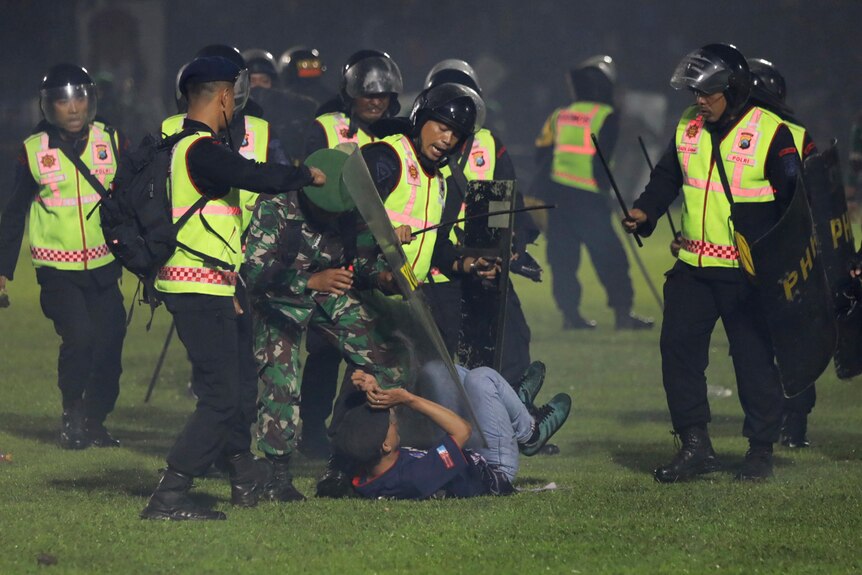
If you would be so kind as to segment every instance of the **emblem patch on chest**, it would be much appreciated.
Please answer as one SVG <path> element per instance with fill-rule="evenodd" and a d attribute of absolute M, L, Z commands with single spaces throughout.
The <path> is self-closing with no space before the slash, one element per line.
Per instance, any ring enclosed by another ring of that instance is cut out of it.
<path fill-rule="evenodd" d="M 49 149 L 42 152 L 37 152 L 37 162 L 40 174 L 52 173 L 60 170 L 60 162 L 58 150 L 54 149 Z"/>

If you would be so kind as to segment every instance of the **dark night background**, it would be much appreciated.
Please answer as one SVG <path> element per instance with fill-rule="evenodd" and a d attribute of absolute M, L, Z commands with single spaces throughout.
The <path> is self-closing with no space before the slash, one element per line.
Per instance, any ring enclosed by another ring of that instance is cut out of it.
<path fill-rule="evenodd" d="M 862 2 L 847 0 L 732 0 L 697 3 L 675 0 L 532 1 L 382 0 L 371 2 L 324 0 L 100 0 L 2 0 L 0 36 L 5 72 L 0 98 L 0 205 L 10 186 L 13 154 L 39 117 L 37 102 L 39 81 L 51 65 L 64 60 L 82 64 L 93 74 L 110 74 L 114 84 L 113 116 L 108 114 L 109 102 L 100 102 L 100 112 L 135 138 L 157 128 L 161 118 L 174 112 L 172 87 L 177 69 L 202 46 L 216 42 L 269 50 L 276 56 L 298 43 L 318 48 L 328 66 L 328 83 L 335 89 L 340 66 L 349 54 L 362 47 L 386 50 L 401 67 L 407 93 L 418 92 L 428 69 L 441 58 L 463 58 L 475 66 L 491 109 L 489 127 L 497 131 L 515 157 L 522 180 L 531 177 L 533 140 L 551 109 L 568 101 L 562 74 L 574 64 L 594 54 L 607 53 L 615 59 L 619 70 L 618 101 L 626 117 L 618 149 L 618 181 L 635 196 L 646 173 L 635 138 L 643 134 L 658 155 L 690 96 L 672 91 L 667 82 L 676 64 L 685 53 L 714 40 L 733 43 L 747 56 L 771 59 L 788 79 L 788 101 L 823 148 L 833 136 L 846 146 L 852 120 L 862 105 L 862 49 L 858 34 L 862 19 Z M 410 97 L 402 99 L 402 106 L 409 109 Z"/>

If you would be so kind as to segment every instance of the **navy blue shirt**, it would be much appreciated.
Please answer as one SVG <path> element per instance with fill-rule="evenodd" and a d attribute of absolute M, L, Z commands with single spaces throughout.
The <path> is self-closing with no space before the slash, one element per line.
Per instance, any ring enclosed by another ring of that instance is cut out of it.
<path fill-rule="evenodd" d="M 353 480 L 355 491 L 365 498 L 425 499 L 442 490 L 449 496 L 460 497 L 468 497 L 490 493 L 482 479 L 481 471 L 474 456 L 467 457 L 450 436 L 446 436 L 438 446 L 427 451 L 408 448 L 400 448 L 395 464 L 381 475 L 374 477 L 363 475 L 356 476 Z"/>

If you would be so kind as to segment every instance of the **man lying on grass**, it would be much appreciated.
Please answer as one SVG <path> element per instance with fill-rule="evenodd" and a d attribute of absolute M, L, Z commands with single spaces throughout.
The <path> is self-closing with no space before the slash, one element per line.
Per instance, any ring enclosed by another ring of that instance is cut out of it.
<path fill-rule="evenodd" d="M 450 409 L 401 388 L 381 389 L 373 375 L 357 370 L 352 377 L 354 385 L 364 391 L 367 401 L 348 410 L 335 433 L 333 444 L 336 453 L 355 465 L 354 489 L 360 496 L 368 498 L 425 499 L 441 492 L 444 496 L 465 497 L 484 495 L 507 495 L 514 492 L 513 482 L 517 471 L 519 452 L 533 456 L 565 422 L 571 407 L 571 397 L 560 393 L 540 408 L 533 408 L 533 399 L 541 386 L 543 378 L 522 380 L 515 390 L 493 369 L 483 367 L 468 371 L 458 366 L 457 370 L 475 413 L 476 420 L 486 436 L 488 448 L 464 449 L 472 433 L 471 424 Z M 430 451 L 401 447 L 395 406 L 403 406 L 426 416 L 447 434 L 441 442 Z M 439 369 L 439 377 L 449 377 Z"/>

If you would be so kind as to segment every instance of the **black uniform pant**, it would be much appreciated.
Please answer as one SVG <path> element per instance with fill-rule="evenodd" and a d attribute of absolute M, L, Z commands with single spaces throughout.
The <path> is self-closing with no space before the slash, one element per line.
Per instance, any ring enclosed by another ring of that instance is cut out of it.
<path fill-rule="evenodd" d="M 582 291 L 577 275 L 581 257 L 581 245 L 586 247 L 598 277 L 606 291 L 608 306 L 627 314 L 631 309 L 633 301 L 633 291 L 628 262 L 622 243 L 612 227 L 611 215 L 605 194 L 584 191 L 551 183 L 547 196 L 557 207 L 548 211 L 547 258 L 553 275 L 552 288 L 554 297 L 565 318 L 572 319 L 578 318 Z"/>
<path fill-rule="evenodd" d="M 45 316 L 52 320 L 56 332 L 61 338 L 58 362 L 58 382 L 64 408 L 83 400 L 85 417 L 101 423 L 113 409 L 119 394 L 119 381 L 122 370 L 121 358 L 123 342 L 126 332 L 123 299 L 116 279 L 98 282 L 95 273 L 47 270 L 51 273 L 38 273 L 41 288 L 40 303 Z"/>
<path fill-rule="evenodd" d="M 741 278 L 737 281 L 719 281 L 705 278 L 693 268 L 679 262 L 667 275 L 664 290 L 665 305 L 661 336 L 661 347 L 663 380 L 673 426 L 677 431 L 693 425 L 704 425 L 711 420 L 705 373 L 709 360 L 710 338 L 717 320 L 721 318 L 729 341 L 740 401 L 745 415 L 742 435 L 757 441 L 773 443 L 778 439 L 783 399 L 769 336 L 752 287 Z"/>
<path fill-rule="evenodd" d="M 308 353 L 305 364 L 303 368 L 300 392 L 300 417 L 303 423 L 303 433 L 306 438 L 313 434 L 324 435 L 325 431 L 325 422 L 331 413 L 338 386 L 338 374 L 342 359 L 340 350 L 331 344 L 323 334 L 317 330 L 306 330 L 306 349 Z"/>
<path fill-rule="evenodd" d="M 251 328 L 251 313 L 245 302 L 245 294 L 238 288 L 237 296 L 246 313 L 238 316 L 231 297 L 199 294 L 163 294 L 166 305 L 173 316 L 178 336 L 186 348 L 193 367 L 192 388 L 198 399 L 195 409 L 166 458 L 170 467 L 188 475 L 201 476 L 220 454 L 228 456 L 249 450 L 251 445 L 250 425 L 256 420 L 257 372 L 253 352 L 253 336 Z"/>
<path fill-rule="evenodd" d="M 793 412 L 807 415 L 811 413 L 816 402 L 816 386 L 814 383 L 803 392 L 791 398 L 784 398 L 784 413 Z"/>

